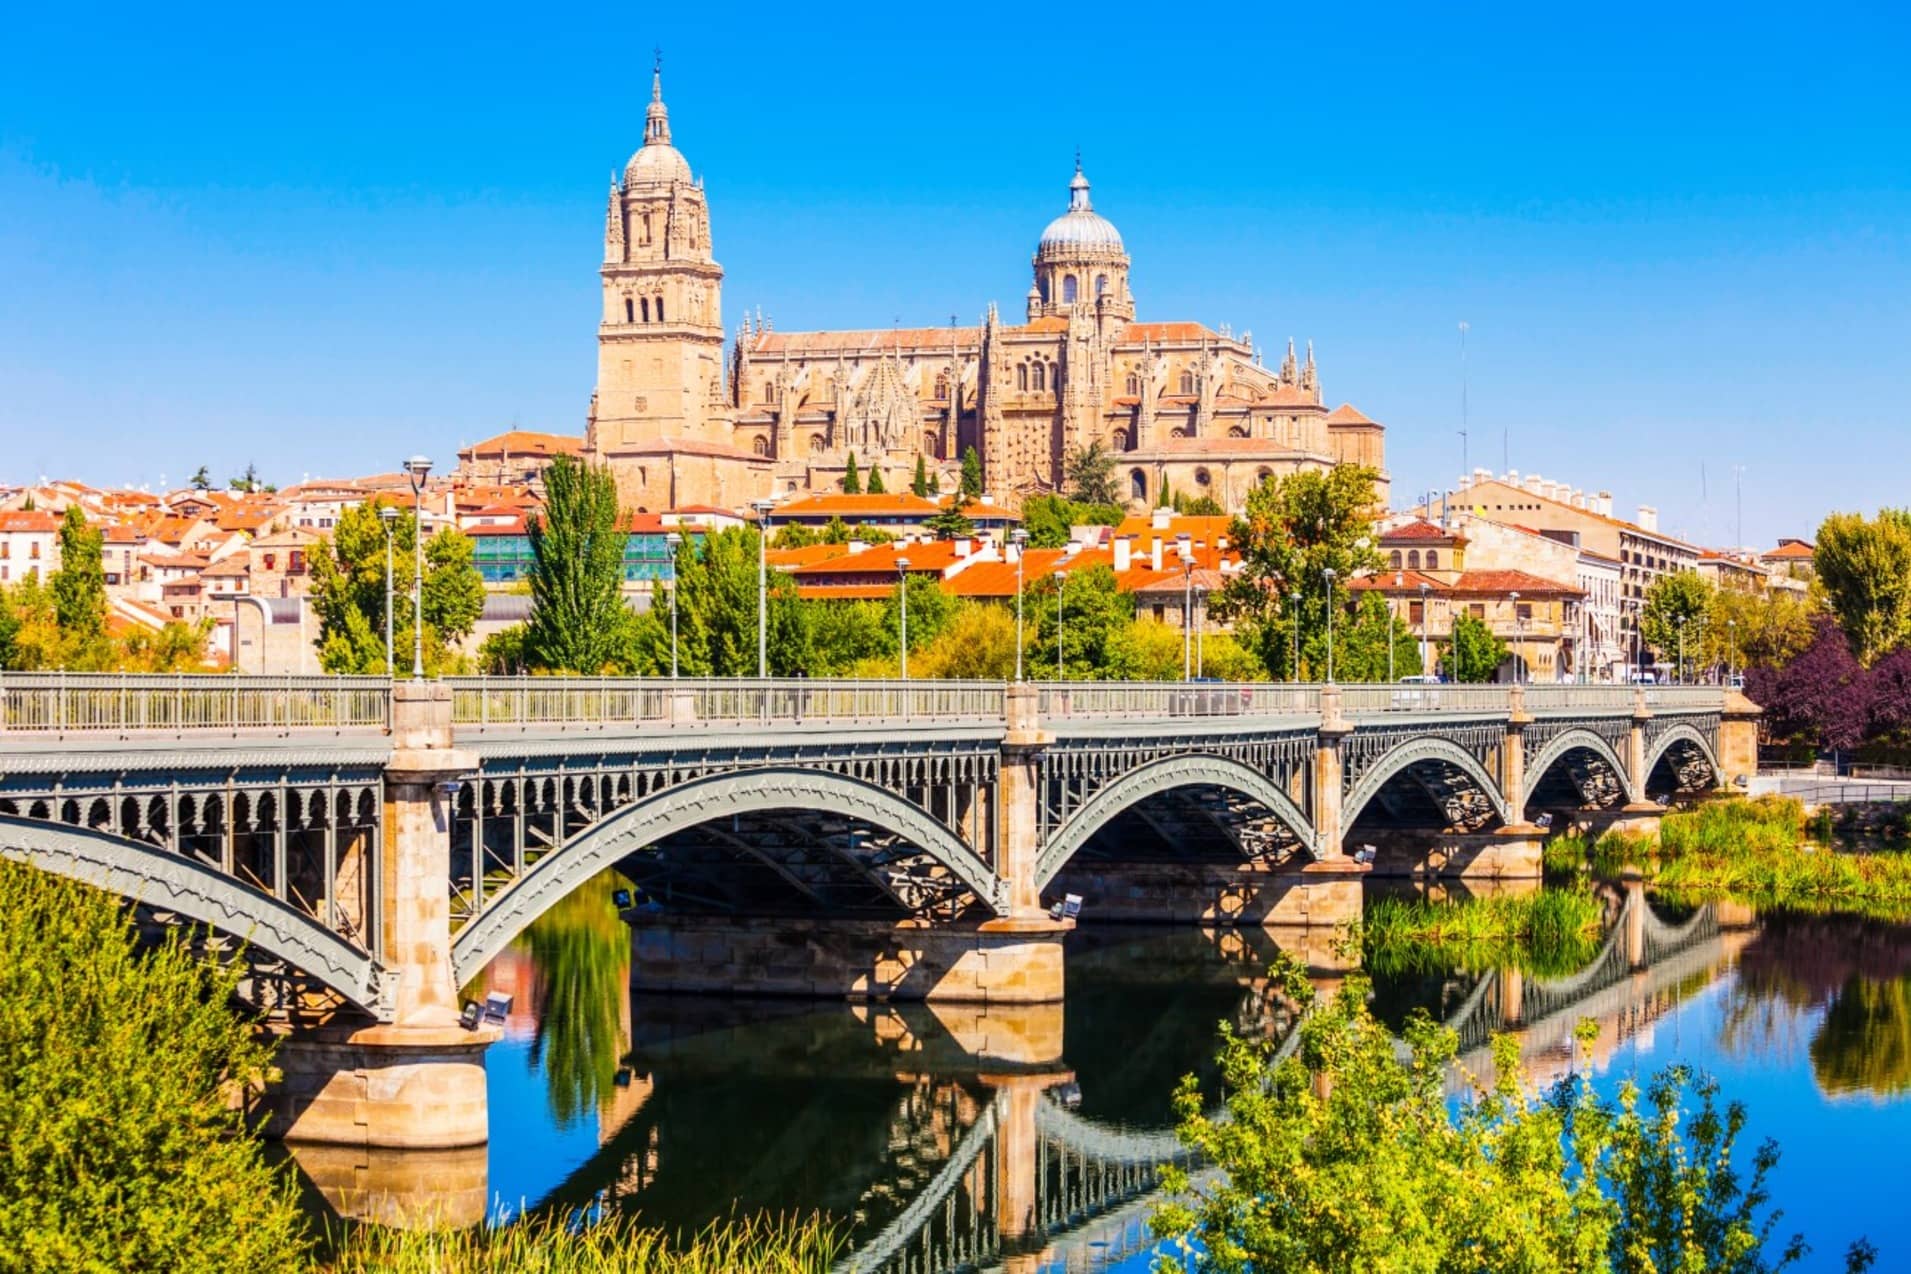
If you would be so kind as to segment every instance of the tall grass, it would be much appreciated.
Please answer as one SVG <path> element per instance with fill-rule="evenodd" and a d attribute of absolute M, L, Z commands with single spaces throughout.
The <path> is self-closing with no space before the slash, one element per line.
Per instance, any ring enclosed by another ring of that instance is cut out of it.
<path fill-rule="evenodd" d="M 681 1243 L 634 1218 L 612 1213 L 599 1220 L 574 1225 L 549 1215 L 502 1226 L 457 1230 L 398 1230 L 364 1225 L 344 1236 L 330 1262 L 319 1266 L 321 1274 L 824 1274 L 844 1249 L 835 1232 L 818 1220 L 745 1219 L 716 1222 Z"/>
<path fill-rule="evenodd" d="M 1479 969 L 1510 966 L 1545 975 L 1578 968 L 1594 953 L 1604 920 L 1604 908 L 1585 888 L 1547 890 L 1526 896 L 1499 896 L 1442 903 L 1390 897 L 1375 898 L 1366 908 L 1362 928 L 1363 952 L 1371 967 L 1384 971 L 1448 968 Z"/>
<path fill-rule="evenodd" d="M 1692 855 L 1719 855 L 1745 853 L 1780 853 L 1796 849 L 1804 823 L 1803 805 L 1793 797 L 1765 796 L 1752 799 L 1735 799 L 1706 802 L 1694 810 L 1663 815 L 1660 825 L 1659 854 L 1663 860 Z"/>

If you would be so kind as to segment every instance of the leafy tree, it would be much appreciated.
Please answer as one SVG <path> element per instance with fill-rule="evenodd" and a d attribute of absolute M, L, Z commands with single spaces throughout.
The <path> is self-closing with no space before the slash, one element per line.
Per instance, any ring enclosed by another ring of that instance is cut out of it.
<path fill-rule="evenodd" d="M 168 622 L 155 632 L 140 629 L 128 634 L 121 644 L 120 658 L 116 661 L 128 671 L 147 673 L 183 672 L 199 670 L 205 662 L 205 647 L 214 622 L 208 617 L 189 624 L 177 621 Z"/>
<path fill-rule="evenodd" d="M 105 637 L 107 605 L 103 565 L 103 534 L 88 525 L 78 504 L 67 507 L 59 531 L 61 566 L 50 578 L 55 618 L 63 638 L 73 646 L 84 648 L 102 642 Z"/>
<path fill-rule="evenodd" d="M 911 675 L 927 678 L 954 679 L 1009 680 L 1015 670 L 1015 624 L 1012 611 L 1002 605 L 959 600 L 940 632 L 920 649 L 912 639 Z M 911 631 L 913 640 L 916 626 L 912 608 Z"/>
<path fill-rule="evenodd" d="M 516 675 L 531 671 L 526 649 L 527 626 L 523 623 L 516 623 L 498 630 L 486 636 L 479 646 L 477 661 L 480 672 L 490 675 Z"/>
<path fill-rule="evenodd" d="M 1335 617 L 1335 673 L 1337 681 L 1372 682 L 1419 674 L 1422 670 L 1417 639 L 1405 623 L 1391 613 L 1380 593 L 1374 590 L 1363 590 L 1350 613 L 1337 613 Z M 1391 662 L 1388 648 L 1392 645 Z"/>
<path fill-rule="evenodd" d="M 937 539 L 954 539 L 972 535 L 974 531 L 974 523 L 963 510 L 959 500 L 951 500 L 924 522 L 924 528 Z"/>
<path fill-rule="evenodd" d="M 1611 1102 L 1600 1098 L 1584 1075 L 1570 1074 L 1542 1096 L 1527 1087 L 1513 1036 L 1494 1038 L 1495 1080 L 1455 1106 L 1444 1089 L 1458 1039 L 1417 1011 L 1406 1026 L 1407 1061 L 1367 1006 L 1369 983 L 1358 973 L 1316 1010 L 1310 986 L 1290 957 L 1274 971 L 1304 1013 L 1298 1052 L 1278 1061 L 1272 1041 L 1245 1039 L 1223 1024 L 1219 1057 L 1225 1115 L 1210 1117 L 1196 1078 L 1184 1078 L 1175 1096 L 1181 1139 L 1217 1171 L 1192 1194 L 1186 1170 L 1168 1170 L 1164 1183 L 1179 1198 L 1158 1209 L 1151 1222 L 1157 1235 L 1180 1242 L 1179 1267 L 1191 1271 L 1425 1271 L 1429 1274 L 1517 1274 L 1537 1270 L 1577 1272 L 1718 1271 L 1761 1274 L 1794 1266 L 1808 1250 L 1800 1236 L 1767 1253 L 1777 1215 L 1768 1213 L 1768 1177 L 1779 1155 L 1768 1141 L 1751 1157 L 1749 1173 L 1736 1161 L 1746 1113 L 1737 1103 L 1720 1108 L 1716 1083 L 1674 1066 L 1641 1087 L 1628 1080 Z M 1876 1254 L 1861 1240 L 1847 1256 L 1847 1271 L 1867 1269 Z M 1593 1029 L 1581 1028 L 1578 1047 L 1588 1053 Z"/>
<path fill-rule="evenodd" d="M 207 466 L 201 464 L 190 479 L 190 484 L 195 490 L 204 491 L 209 490 L 212 484 Z"/>
<path fill-rule="evenodd" d="M 0 586 L 0 606 L 15 622 L 11 644 L 12 652 L 8 667 L 24 671 L 61 668 L 65 666 L 66 650 L 56 619 L 52 597 L 47 587 L 37 575 L 31 575 L 9 587 Z"/>
<path fill-rule="evenodd" d="M 1872 520 L 1856 514 L 1835 514 L 1826 518 L 1819 528 L 1813 562 L 1831 610 L 1848 637 L 1858 661 L 1867 666 L 1892 649 L 1911 641 L 1911 509 L 1885 508 Z"/>
<path fill-rule="evenodd" d="M 869 545 L 889 543 L 897 537 L 887 530 L 863 524 L 851 527 L 838 516 L 833 516 L 818 536 L 817 542 L 826 544 L 841 545 L 856 541 Z"/>
<path fill-rule="evenodd" d="M 568 456 L 558 456 L 546 470 L 544 508 L 526 520 L 533 561 L 531 575 L 532 601 L 522 653 L 532 667 L 595 674 L 610 662 L 626 608 L 622 597 L 623 563 L 628 537 L 621 515 L 614 476 L 607 466 L 589 464 Z"/>
<path fill-rule="evenodd" d="M 929 491 L 929 486 L 925 459 L 920 453 L 916 459 L 915 471 L 911 486 L 911 492 L 919 498 L 927 498 Z"/>
<path fill-rule="evenodd" d="M 1175 512 L 1184 516 L 1223 516 L 1225 511 L 1213 497 L 1204 495 L 1191 498 L 1176 494 L 1173 499 L 1173 508 Z"/>
<path fill-rule="evenodd" d="M 1068 497 L 1079 504 L 1100 505 L 1117 505 L 1121 503 L 1121 495 L 1115 473 L 1116 459 L 1099 440 L 1071 449 L 1065 458 L 1064 471 Z"/>
<path fill-rule="evenodd" d="M 886 494 L 886 487 L 880 468 L 872 467 L 866 488 L 866 492 L 870 494 Z"/>
<path fill-rule="evenodd" d="M 1506 645 L 1495 636 L 1485 622 L 1469 613 L 1461 613 L 1454 617 L 1449 645 L 1439 658 L 1440 670 L 1454 682 L 1481 683 L 1492 681 L 1509 654 Z"/>
<path fill-rule="evenodd" d="M 228 487 L 232 490 L 249 493 L 271 489 L 260 481 L 255 465 L 249 462 L 242 474 L 229 480 Z"/>
<path fill-rule="evenodd" d="M 305 1269 L 306 1233 L 290 1181 L 267 1164 L 230 1099 L 231 1087 L 257 1084 L 270 1060 L 248 1022 L 227 1008 L 245 972 L 243 961 L 216 964 L 198 959 L 178 935 L 143 950 L 130 914 L 103 892 L 20 865 L 0 861 L 0 1139 L 0 1246 L 7 1268 L 18 1271 L 197 1270 L 295 1271 Z"/>
<path fill-rule="evenodd" d="M 1206 633 L 1199 654 L 1199 665 L 1205 675 L 1229 682 L 1251 682 L 1268 680 L 1268 672 L 1254 652 L 1242 643 L 1230 632 Z"/>
<path fill-rule="evenodd" d="M 983 493 L 983 478 L 981 462 L 975 447 L 971 445 L 963 451 L 959 492 L 962 502 L 966 503 L 978 500 Z"/>
<path fill-rule="evenodd" d="M 308 554 L 312 578 L 312 606 L 321 623 L 317 644 L 322 668 L 334 673 L 378 673 L 387 671 L 384 639 L 386 540 L 377 509 L 369 503 L 345 509 L 332 535 L 314 544 Z M 483 608 L 483 585 L 474 563 L 471 539 L 452 527 L 435 534 L 425 545 L 426 569 L 422 591 L 425 668 L 428 676 L 459 666 L 455 643 L 470 634 Z M 410 600 L 417 526 L 415 515 L 407 509 L 394 520 L 392 530 L 394 661 L 400 670 L 409 666 L 408 653 L 414 646 L 414 623 Z"/>
<path fill-rule="evenodd" d="M 845 494 L 862 494 L 862 486 L 855 454 L 852 450 L 848 455 L 846 469 L 842 489 Z"/>
<path fill-rule="evenodd" d="M 1028 659 L 1034 678 L 1054 677 L 1057 664 L 1058 631 L 1065 679 L 1109 679 L 1119 666 L 1120 642 L 1133 617 L 1134 597 L 1119 590 L 1112 568 L 1103 564 L 1029 581 L 1025 586 L 1025 623 L 1032 623 Z"/>
<path fill-rule="evenodd" d="M 1723 589 L 1713 595 L 1698 657 L 1703 666 L 1746 668 L 1754 666 L 1781 666 L 1810 645 L 1815 632 L 1812 601 L 1791 591 L 1773 589 L 1757 591 Z"/>
<path fill-rule="evenodd" d="M 886 673 L 895 657 L 895 630 L 886 625 L 887 602 L 858 600 L 817 602 L 810 605 L 810 639 L 815 665 L 806 671 L 811 675 L 843 675 L 861 665 L 880 665 Z M 912 631 L 915 616 L 912 611 Z"/>
<path fill-rule="evenodd" d="M 19 668 L 20 649 L 19 638 L 22 622 L 14 607 L 5 587 L 0 585 L 0 670 L 10 670 Z"/>
<path fill-rule="evenodd" d="M 1030 533 L 1029 546 L 1037 548 L 1059 548 L 1068 544 L 1072 527 L 1088 525 L 1118 526 L 1125 519 L 1125 512 L 1118 504 L 1086 505 L 1056 495 L 1036 495 L 1025 500 L 1022 511 L 1023 527 Z"/>
<path fill-rule="evenodd" d="M 931 497 L 939 496 L 941 492 L 941 481 L 940 474 L 933 470 L 928 474 L 927 495 Z"/>
<path fill-rule="evenodd" d="M 909 649 L 912 653 L 931 644 L 947 625 L 954 612 L 956 599 L 941 588 L 938 578 L 924 573 L 912 573 L 893 589 L 885 604 L 883 622 L 887 637 L 887 647 L 891 652 L 899 649 L 902 591 L 907 589 Z"/>
<path fill-rule="evenodd" d="M 1648 589 L 1641 617 L 1641 635 L 1647 644 L 1662 655 L 1678 655 L 1683 632 L 1683 651 L 1689 659 L 1700 653 L 1714 591 L 1694 570 L 1657 577 Z"/>
<path fill-rule="evenodd" d="M 1812 645 L 1781 669 L 1757 667 L 1747 670 L 1746 694 L 1765 709 L 1764 727 L 1775 737 L 1809 739 L 1828 751 L 1852 750 L 1865 740 L 1872 713 L 1873 685 L 1853 655 L 1845 633 L 1829 618 L 1819 620 Z"/>
<path fill-rule="evenodd" d="M 1267 480 L 1249 492 L 1244 515 L 1233 522 L 1231 538 L 1242 554 L 1242 568 L 1213 599 L 1216 617 L 1234 621 L 1238 632 L 1277 679 L 1285 679 L 1293 672 L 1293 637 L 1299 625 L 1302 673 L 1311 679 L 1325 674 L 1325 617 L 1329 604 L 1346 614 L 1349 582 L 1356 571 L 1380 570 L 1384 561 L 1373 544 L 1372 515 L 1380 503 L 1376 490 L 1377 471 L 1360 466 L 1338 465 L 1325 472 L 1311 471 Z"/>
<path fill-rule="evenodd" d="M 774 549 L 788 549 L 809 547 L 825 541 L 817 529 L 806 524 L 791 522 L 778 527 L 771 541 L 770 547 Z M 839 524 L 841 519 L 834 519 Z M 847 527 L 844 531 L 847 538 Z"/>

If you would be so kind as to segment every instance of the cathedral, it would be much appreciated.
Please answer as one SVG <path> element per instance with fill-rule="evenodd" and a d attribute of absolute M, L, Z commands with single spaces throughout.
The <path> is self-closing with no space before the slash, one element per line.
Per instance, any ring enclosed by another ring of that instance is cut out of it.
<path fill-rule="evenodd" d="M 590 404 L 585 451 L 614 468 L 627 507 L 649 511 L 700 505 L 740 508 L 759 498 L 839 490 L 852 454 L 863 472 L 880 469 L 892 491 L 907 484 L 921 455 L 949 488 L 966 448 L 976 448 L 988 494 L 1005 503 L 1061 488 L 1066 455 L 1097 441 L 1115 457 L 1121 492 L 1136 509 L 1156 504 L 1164 487 L 1236 510 L 1264 477 L 1355 462 L 1384 471 L 1384 428 L 1350 406 L 1325 407 L 1311 343 L 1302 362 L 1290 341 L 1279 369 L 1265 367 L 1249 336 L 1188 321 L 1137 321 L 1126 248 L 1116 226 L 1096 211 L 1078 158 L 1064 210 L 1039 235 L 1023 322 L 1005 322 L 992 302 L 977 327 L 788 332 L 747 318 L 729 335 L 721 319 L 722 268 L 715 261 L 706 192 L 673 142 L 658 70 L 654 74 L 642 145 L 611 183 L 606 217 L 597 387 Z"/>

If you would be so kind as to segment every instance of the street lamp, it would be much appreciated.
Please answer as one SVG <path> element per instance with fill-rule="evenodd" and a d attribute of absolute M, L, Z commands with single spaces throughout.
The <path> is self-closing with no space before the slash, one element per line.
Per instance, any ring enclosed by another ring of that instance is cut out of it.
<path fill-rule="evenodd" d="M 1190 533 L 1183 532 L 1177 535 L 1177 550 L 1181 558 L 1184 570 L 1184 604 L 1182 614 L 1184 633 L 1184 682 L 1190 678 L 1192 665 L 1191 656 L 1192 632 L 1192 582 L 1193 557 Z"/>
<path fill-rule="evenodd" d="M 1195 674 L 1198 679 L 1204 677 L 1204 640 L 1207 587 L 1196 590 L 1196 602 L 1198 617 L 1198 624 L 1196 628 L 1195 651 Z"/>
<path fill-rule="evenodd" d="M 385 648 L 388 677 L 395 675 L 394 624 L 393 618 L 394 600 L 394 587 L 393 528 L 400 514 L 395 505 L 383 504 L 379 508 L 378 513 L 384 532 L 387 551 L 385 569 Z"/>
<path fill-rule="evenodd" d="M 1727 676 L 1728 685 L 1732 683 L 1735 674 L 1736 654 L 1736 619 L 1728 619 L 1728 645 Z"/>
<path fill-rule="evenodd" d="M 1057 681 L 1066 681 L 1064 659 L 1063 626 L 1064 587 L 1066 572 L 1057 570 L 1054 574 L 1057 592 Z"/>
<path fill-rule="evenodd" d="M 1515 633 L 1516 637 L 1514 653 L 1514 679 L 1516 685 L 1523 679 L 1521 671 L 1523 643 L 1523 624 L 1518 608 L 1520 593 L 1516 590 L 1510 593 L 1510 600 L 1515 612 Z"/>
<path fill-rule="evenodd" d="M 674 681 L 678 676 L 678 619 L 676 565 L 678 550 L 683 541 L 682 535 L 676 531 L 666 533 L 665 541 L 670 551 L 671 566 L 669 584 L 671 643 L 671 677 Z"/>
<path fill-rule="evenodd" d="M 1683 685 L 1685 676 L 1684 671 L 1684 633 L 1687 617 L 1681 614 L 1675 621 L 1678 637 L 1678 662 L 1676 672 L 1676 678 L 1677 684 Z"/>
<path fill-rule="evenodd" d="M 1333 597 L 1333 582 L 1338 572 L 1332 567 L 1323 568 L 1323 576 L 1326 583 L 1326 680 L 1329 685 L 1334 683 L 1334 669 L 1333 628 L 1332 619 L 1334 606 Z"/>
<path fill-rule="evenodd" d="M 426 479 L 432 467 L 432 461 L 421 455 L 415 455 L 404 462 L 403 468 L 407 474 L 414 493 L 415 529 L 415 570 L 412 588 L 414 616 L 414 653 L 413 678 L 422 678 L 424 672 L 422 658 L 422 593 L 423 557 L 422 494 Z"/>
<path fill-rule="evenodd" d="M 900 627 L 900 671 L 902 680 L 908 680 L 907 603 L 907 571 L 910 559 L 903 555 L 897 555 L 896 564 L 899 575 Z"/>
<path fill-rule="evenodd" d="M 1298 590 L 1294 590 L 1289 593 L 1290 615 L 1292 622 L 1292 674 L 1289 680 L 1297 685 L 1299 680 L 1299 648 L 1300 606 L 1301 596 Z"/>
<path fill-rule="evenodd" d="M 1015 604 L 1016 626 L 1016 654 L 1015 679 L 1019 684 L 1024 678 L 1023 663 L 1023 558 L 1029 535 L 1025 529 L 1018 528 L 1011 533 L 1010 539 L 1015 548 L 1016 560 L 1016 600 Z"/>
<path fill-rule="evenodd" d="M 1418 587 L 1421 598 L 1420 649 L 1422 664 L 1422 676 L 1429 675 L 1428 652 L 1429 597 L 1430 585 L 1423 581 Z"/>
<path fill-rule="evenodd" d="M 761 680 L 767 676 L 767 544 L 769 524 L 769 514 L 775 503 L 766 497 L 753 502 L 753 507 L 759 516 L 759 566 L 757 619 L 758 635 L 757 677 Z"/>

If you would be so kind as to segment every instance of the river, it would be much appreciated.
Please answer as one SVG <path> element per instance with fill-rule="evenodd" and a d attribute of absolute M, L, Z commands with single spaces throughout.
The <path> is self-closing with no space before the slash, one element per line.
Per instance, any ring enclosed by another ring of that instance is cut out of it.
<path fill-rule="evenodd" d="M 1262 976 L 1275 946 L 1262 932 L 1084 928 L 1069 939 L 1065 1003 L 991 1010 L 658 996 L 628 990 L 628 940 L 605 889 L 578 893 L 489 969 L 484 982 L 517 998 L 504 1039 L 488 1052 L 492 1136 L 482 1164 L 467 1156 L 458 1186 L 441 1172 L 412 1172 L 415 1190 L 457 1192 L 466 1213 L 481 1199 L 491 1215 L 590 1205 L 635 1209 L 653 1224 L 693 1228 L 738 1212 L 825 1213 L 847 1229 L 859 1269 L 1146 1270 L 1154 1168 L 1172 1148 L 1170 1094 L 1182 1074 L 1210 1075 L 1216 1024 L 1284 1039 L 1292 1023 Z M 1634 896 L 1634 923 L 1617 903 L 1609 939 L 1589 966 L 1550 978 L 1450 972 L 1376 973 L 1375 1012 L 1394 1025 L 1416 1006 L 1456 1025 L 1465 1051 L 1482 1047 L 1487 1030 L 1515 1019 L 1531 1073 L 1549 1079 L 1572 1065 L 1567 1033 L 1582 1015 L 1601 1023 L 1592 1072 L 1604 1087 L 1682 1061 L 1711 1073 L 1752 1115 L 1741 1153 L 1769 1135 L 1784 1151 L 1770 1182 L 1785 1234 L 1801 1229 L 1816 1247 L 1805 1269 L 1840 1269 L 1847 1241 L 1865 1234 L 1881 1249 L 1880 1269 L 1911 1268 L 1911 1221 L 1901 1207 L 1898 1165 L 1911 1134 L 1911 929 L 1836 917 L 1754 916 L 1740 908 L 1672 911 Z"/>

